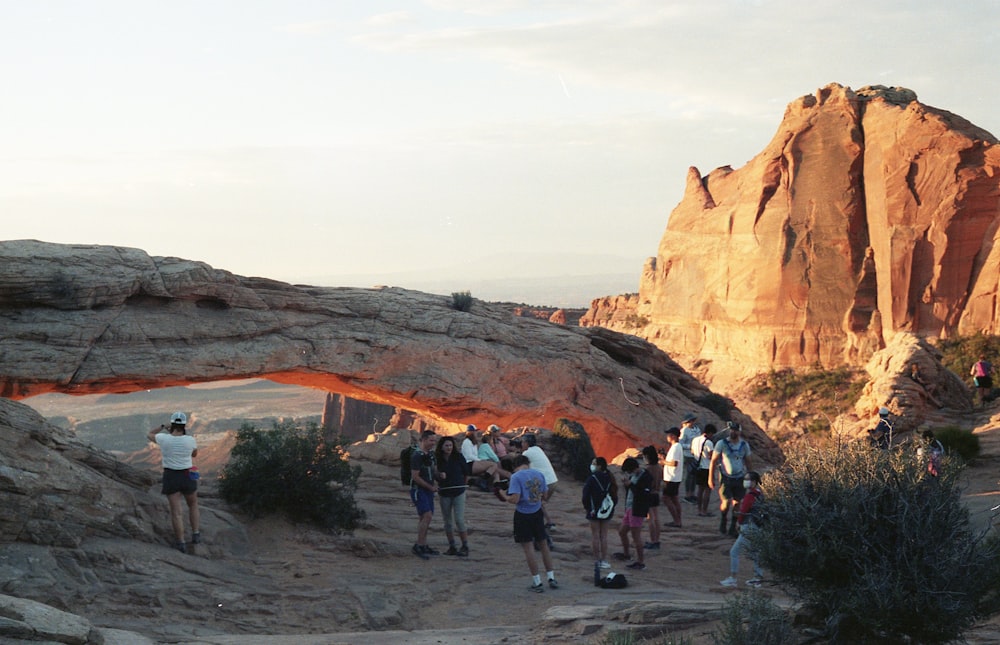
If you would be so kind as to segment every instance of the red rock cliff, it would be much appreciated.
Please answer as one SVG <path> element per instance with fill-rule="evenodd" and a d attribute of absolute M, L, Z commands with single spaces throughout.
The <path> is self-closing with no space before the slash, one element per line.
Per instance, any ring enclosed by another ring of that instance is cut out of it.
<path fill-rule="evenodd" d="M 790 104 L 772 142 L 742 169 L 720 168 L 703 177 L 695 167 L 690 169 L 683 199 L 672 212 L 656 256 L 648 260 L 641 280 L 637 317 L 648 324 L 637 332 L 673 355 L 712 360 L 745 371 L 810 365 L 863 364 L 897 330 L 930 337 L 999 330 L 996 296 L 1000 274 L 1000 249 L 996 243 L 1000 208 L 1000 149 L 994 136 L 951 113 L 918 103 L 915 93 L 901 88 L 867 87 L 857 91 L 833 83 Z"/>

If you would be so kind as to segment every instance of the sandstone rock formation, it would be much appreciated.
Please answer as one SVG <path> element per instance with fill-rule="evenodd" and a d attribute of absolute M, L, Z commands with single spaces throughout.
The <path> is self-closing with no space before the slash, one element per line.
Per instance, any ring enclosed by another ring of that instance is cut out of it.
<path fill-rule="evenodd" d="M 901 88 L 867 87 L 857 91 L 833 83 L 790 104 L 774 137 L 762 152 L 740 169 L 721 167 L 703 177 L 695 167 L 689 170 L 684 197 L 672 212 L 657 253 L 644 267 L 637 306 L 615 302 L 618 313 L 591 311 L 584 320 L 641 335 L 685 363 L 711 361 L 716 372 L 758 373 L 772 368 L 864 364 L 899 331 L 929 337 L 1000 331 L 996 294 L 1000 280 L 1000 149 L 994 136 L 954 114 L 918 103 L 915 93 Z M 628 329 L 625 320 L 631 312 L 649 323 L 640 330 Z M 597 300 L 591 310 L 605 306 Z"/>
<path fill-rule="evenodd" d="M 661 441 L 663 427 L 677 423 L 685 412 L 695 411 L 706 421 L 720 419 L 703 405 L 714 396 L 666 355 L 644 340 L 598 328 L 562 327 L 476 301 L 469 313 L 452 309 L 449 298 L 400 289 L 317 288 L 237 276 L 200 263 L 174 258 L 154 258 L 137 249 L 13 241 L 0 243 L 0 313 L 5 331 L 0 343 L 0 394 L 13 399 L 51 391 L 74 393 L 117 392 L 235 378 L 258 377 L 311 387 L 408 410 L 456 424 L 494 422 L 504 427 L 552 427 L 560 416 L 582 423 L 599 453 L 616 454 L 627 447 Z M 750 425 L 750 437 L 764 460 L 777 461 L 781 455 L 772 441 Z"/>
<path fill-rule="evenodd" d="M 321 426 L 328 436 L 339 437 L 350 442 L 362 439 L 369 435 L 376 427 L 383 428 L 396 412 L 394 407 L 359 400 L 333 393 L 327 393 L 321 422 Z"/>

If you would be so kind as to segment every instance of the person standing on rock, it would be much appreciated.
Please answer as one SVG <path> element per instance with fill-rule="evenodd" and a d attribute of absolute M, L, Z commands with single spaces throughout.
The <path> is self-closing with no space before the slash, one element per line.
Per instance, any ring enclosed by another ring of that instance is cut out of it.
<path fill-rule="evenodd" d="M 436 464 L 433 452 L 436 436 L 433 430 L 424 430 L 420 435 L 419 449 L 415 450 L 411 458 L 411 487 L 410 492 L 411 500 L 415 507 L 419 518 L 418 523 L 417 540 L 412 549 L 414 554 L 426 560 L 432 555 L 439 555 L 438 551 L 427 545 L 427 533 L 433 516 L 434 506 L 434 494 L 438 492 L 438 485 L 436 481 Z"/>
<path fill-rule="evenodd" d="M 714 424 L 708 423 L 705 427 L 703 433 L 692 441 L 692 452 L 699 461 L 699 468 L 696 473 L 697 485 L 698 515 L 704 517 L 712 516 L 708 508 L 710 502 L 711 492 L 709 485 L 709 473 L 710 463 L 714 448 L 714 436 L 717 430 Z"/>
<path fill-rule="evenodd" d="M 546 572 L 549 587 L 556 590 L 559 586 L 555 578 L 551 554 L 547 540 L 542 503 L 547 487 L 544 475 L 532 467 L 528 456 L 520 455 L 513 459 L 514 470 L 506 491 L 497 488 L 497 495 L 505 502 L 515 504 L 513 531 L 515 542 L 521 544 L 532 579 L 530 590 L 541 594 L 544 590 L 534 552 L 536 548 L 540 551 Z"/>
<path fill-rule="evenodd" d="M 646 568 L 644 561 L 644 546 L 641 536 L 642 525 L 649 510 L 649 503 L 652 487 L 652 479 L 649 473 L 644 469 L 639 467 L 638 461 L 632 457 L 627 457 L 622 464 L 623 479 L 622 483 L 625 491 L 625 512 L 618 532 L 622 544 L 623 552 L 613 554 L 615 559 L 623 561 L 631 560 L 630 549 L 630 535 L 636 551 L 636 560 L 625 566 L 630 569 L 641 570 Z"/>
<path fill-rule="evenodd" d="M 659 454 L 654 446 L 650 445 L 642 448 L 641 452 L 643 456 L 643 466 L 651 477 L 653 486 L 650 494 L 649 525 L 650 541 L 644 544 L 644 550 L 659 550 L 661 529 L 659 523 L 659 515 L 658 511 L 664 476 L 663 466 L 659 462 Z"/>
<path fill-rule="evenodd" d="M 539 471 L 543 474 L 546 482 L 546 491 L 542 501 L 542 508 L 545 527 L 547 531 L 554 527 L 546 508 L 545 504 L 554 493 L 558 479 L 550 460 L 542 449 L 538 446 L 535 434 L 528 433 L 523 436 L 523 444 L 528 447 L 521 453 L 528 458 L 532 469 Z M 551 537 L 548 541 L 551 548 Z"/>
<path fill-rule="evenodd" d="M 187 416 L 182 412 L 176 412 L 171 415 L 169 427 L 163 425 L 146 433 L 148 440 L 160 447 L 163 471 L 161 493 L 167 496 L 175 539 L 175 547 L 184 554 L 188 551 L 187 547 L 181 502 L 182 498 L 186 502 L 189 512 L 189 520 L 192 532 L 191 544 L 201 543 L 200 526 L 200 516 L 197 494 L 198 483 L 197 470 L 193 471 L 193 458 L 197 456 L 197 444 L 195 438 L 186 434 Z"/>
<path fill-rule="evenodd" d="M 618 493 L 615 478 L 607 471 L 607 460 L 603 457 L 595 457 L 590 467 L 591 474 L 586 481 L 582 493 L 582 501 L 591 530 L 592 536 L 592 549 L 596 564 L 601 569 L 609 569 L 607 536 L 609 526 L 613 513 L 603 518 L 598 516 L 598 512 L 609 493 L 615 505 L 618 501 Z"/>
<path fill-rule="evenodd" d="M 697 461 L 692 451 L 692 441 L 703 433 L 700 427 L 696 424 L 697 416 L 689 412 L 683 418 L 681 426 L 679 443 L 683 451 L 684 458 L 683 471 L 684 488 L 685 492 L 684 501 L 691 503 L 697 503 L 697 497 L 695 493 L 695 478 L 693 474 L 698 469 Z"/>
<path fill-rule="evenodd" d="M 727 533 L 726 522 L 729 511 L 734 511 L 728 533 L 735 537 L 737 533 L 737 508 L 744 495 L 743 476 L 750 468 L 750 444 L 741 438 L 742 428 L 737 422 L 727 421 L 728 436 L 716 442 L 709 468 L 709 485 L 714 489 L 718 484 L 720 501 L 720 518 L 719 531 L 723 534 Z M 717 485 L 715 474 L 721 468 L 720 477 Z"/>
<path fill-rule="evenodd" d="M 676 427 L 670 427 L 666 432 L 666 438 L 669 446 L 662 473 L 663 485 L 663 500 L 672 520 L 668 526 L 676 528 L 682 528 L 682 511 L 680 501 L 680 489 L 683 479 L 688 476 L 683 449 L 679 441 L 681 431 Z"/>
<path fill-rule="evenodd" d="M 751 471 L 746 474 L 743 483 L 746 493 L 741 501 L 739 511 L 733 513 L 738 519 L 739 529 L 737 538 L 730 550 L 730 576 L 719 582 L 722 586 L 735 588 L 738 584 L 737 577 L 739 570 L 739 559 L 741 551 L 747 550 L 752 557 L 754 576 L 746 582 L 747 586 L 756 588 L 762 585 L 763 572 L 750 542 L 754 531 L 759 527 L 759 514 L 755 513 L 755 506 L 763 495 L 760 485 L 761 477 L 758 472 Z"/>
<path fill-rule="evenodd" d="M 468 536 L 465 520 L 465 510 L 467 483 L 466 462 L 455 446 L 455 438 L 446 436 L 439 439 L 435 451 L 435 455 L 438 466 L 439 498 L 445 533 L 449 543 L 449 548 L 444 555 L 468 557 Z M 456 548 L 454 529 L 457 529 L 461 542 L 461 548 Z"/>
<path fill-rule="evenodd" d="M 971 367 L 970 374 L 973 378 L 975 387 L 980 399 L 980 405 L 984 406 L 989 399 L 992 392 L 992 366 L 990 362 L 986 360 L 985 354 L 981 354 L 978 361 Z"/>

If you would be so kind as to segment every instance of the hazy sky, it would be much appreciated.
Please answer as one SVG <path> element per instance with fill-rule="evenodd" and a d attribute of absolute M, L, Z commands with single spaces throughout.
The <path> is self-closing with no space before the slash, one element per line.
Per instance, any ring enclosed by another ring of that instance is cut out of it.
<path fill-rule="evenodd" d="M 872 84 L 908 86 L 924 103 L 957 113 L 999 135 L 1000 1 L 742 1 L 437 0 L 406 2 L 315 0 L 0 0 L 0 208 L 4 238 L 121 245 L 202 261 L 234 273 L 324 284 L 344 275 L 422 271 L 455 277 L 454 291 L 474 274 L 497 278 L 523 274 L 635 273 L 635 291 L 644 258 L 655 254 L 670 211 L 680 199 L 687 167 L 742 166 L 768 143 L 788 103 L 832 81 L 857 88 Z"/>

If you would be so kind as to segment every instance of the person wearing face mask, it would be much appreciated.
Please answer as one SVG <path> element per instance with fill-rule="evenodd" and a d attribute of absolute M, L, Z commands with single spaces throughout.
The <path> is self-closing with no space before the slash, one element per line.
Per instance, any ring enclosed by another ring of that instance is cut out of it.
<path fill-rule="evenodd" d="M 592 549 L 596 564 L 599 569 L 609 569 L 607 535 L 612 516 L 603 519 L 598 517 L 598 512 L 606 496 L 610 494 L 616 505 L 618 501 L 618 491 L 615 479 L 607 470 L 607 460 L 603 457 L 595 457 L 590 467 L 591 474 L 586 481 L 582 493 L 582 501 L 591 530 L 592 536 Z"/>
<path fill-rule="evenodd" d="M 744 477 L 743 484 L 746 491 L 736 515 L 739 526 L 739 533 L 730 551 L 730 576 L 719 583 L 726 587 L 738 587 L 737 575 L 739 570 L 739 562 L 740 552 L 746 548 L 754 564 L 754 576 L 746 582 L 747 586 L 758 588 L 762 584 L 763 573 L 751 544 L 751 538 L 758 525 L 758 515 L 753 511 L 763 494 L 760 486 L 761 478 L 758 472 L 750 471 Z"/>
<path fill-rule="evenodd" d="M 709 486 L 714 489 L 718 484 L 720 501 L 720 517 L 719 531 L 723 534 L 727 533 L 726 524 L 729 511 L 734 510 L 728 533 L 732 536 L 737 536 L 737 518 L 735 512 L 744 495 L 743 478 L 745 473 L 752 468 L 750 461 L 751 450 L 749 443 L 742 438 L 741 426 L 737 422 L 727 421 L 728 436 L 716 442 L 713 449 L 713 453 L 709 466 Z M 717 484 L 715 474 L 721 468 L 721 476 Z"/>

